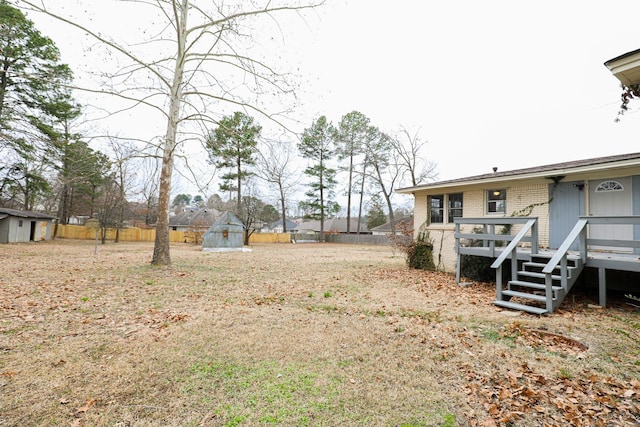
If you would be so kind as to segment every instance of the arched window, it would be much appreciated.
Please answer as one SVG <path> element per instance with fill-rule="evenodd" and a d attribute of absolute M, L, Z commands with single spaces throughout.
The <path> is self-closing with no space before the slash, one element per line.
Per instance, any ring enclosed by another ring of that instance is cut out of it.
<path fill-rule="evenodd" d="M 619 182 L 615 181 L 604 181 L 598 185 L 595 191 L 597 192 L 614 191 L 623 191 L 624 189 L 622 185 Z"/>

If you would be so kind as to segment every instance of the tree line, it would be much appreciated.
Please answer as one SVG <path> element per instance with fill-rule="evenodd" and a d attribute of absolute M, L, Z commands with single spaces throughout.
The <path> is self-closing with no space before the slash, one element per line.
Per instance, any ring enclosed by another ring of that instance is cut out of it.
<path fill-rule="evenodd" d="M 425 142 L 405 129 L 390 135 L 373 126 L 364 114 L 354 111 L 344 115 L 335 127 L 324 115 L 316 118 L 301 133 L 291 129 L 275 114 L 265 113 L 259 101 L 267 93 L 292 93 L 286 77 L 250 51 L 245 55 L 238 47 L 247 47 L 254 21 L 265 16 L 271 23 L 279 14 L 296 13 L 319 6 L 323 2 L 269 2 L 262 6 L 240 2 L 227 10 L 193 0 L 159 0 L 155 3 L 133 2 L 154 9 L 169 23 L 151 41 L 169 41 L 173 54 L 161 58 L 145 57 L 146 53 L 117 43 L 114 39 L 47 7 L 47 2 L 16 0 L 17 6 L 0 0 L 0 202 L 3 206 L 54 213 L 63 225 L 79 215 L 97 217 L 102 227 L 122 227 L 125 219 L 136 218 L 140 223 L 157 225 L 153 264 L 169 264 L 168 225 L 174 164 L 183 144 L 198 139 L 210 169 L 196 177 L 196 182 L 219 179 L 218 193 L 206 194 L 208 203 L 220 202 L 239 215 L 249 230 L 276 212 L 286 228 L 287 212 L 302 186 L 307 189 L 296 207 L 308 218 L 320 219 L 321 224 L 340 210 L 335 194 L 339 190 L 347 199 L 346 218 L 361 217 L 367 203 L 379 222 L 382 209 L 394 220 L 393 191 L 401 182 L 410 186 L 434 177 L 436 165 L 423 159 Z M 74 99 L 74 78 L 71 68 L 60 61 L 60 52 L 53 40 L 40 33 L 22 10 L 38 12 L 86 33 L 107 51 L 131 62 L 105 77 L 107 83 L 92 93 L 120 98 L 134 108 L 142 104 L 157 111 L 167 120 L 166 134 L 158 140 L 142 142 L 114 136 L 95 135 L 86 125 L 83 106 Z M 206 64 L 233 67 L 256 82 L 240 95 L 223 84 Z M 284 127 L 289 137 L 274 138 L 263 133 L 260 119 Z M 232 114 L 207 114 L 211 104 L 226 103 L 237 107 Z M 147 86 L 130 77 L 141 73 L 154 83 Z M 263 202 L 265 186 L 272 192 L 274 204 Z M 305 163 L 303 180 L 295 167 L 301 161 Z M 337 174 L 345 177 L 338 185 Z M 351 207 L 357 202 L 357 214 Z"/>

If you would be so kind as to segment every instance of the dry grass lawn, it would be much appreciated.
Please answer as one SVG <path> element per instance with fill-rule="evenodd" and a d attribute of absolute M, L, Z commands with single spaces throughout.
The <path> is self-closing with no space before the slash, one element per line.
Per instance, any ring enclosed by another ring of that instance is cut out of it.
<path fill-rule="evenodd" d="M 243 426 L 266 425 L 317 426 L 628 426 L 640 424 L 640 318 L 633 308 L 620 303 L 604 310 L 593 307 L 596 301 L 580 295 L 570 296 L 559 311 L 550 316 L 510 315 L 493 306 L 493 285 L 476 283 L 460 288 L 450 275 L 408 270 L 401 255 L 386 247 L 322 244 L 257 245 L 247 253 L 206 253 L 191 245 L 172 246 L 172 268 L 151 267 L 152 243 L 101 244 L 96 255 L 92 241 L 60 241 L 0 246 L 0 426 Z"/>

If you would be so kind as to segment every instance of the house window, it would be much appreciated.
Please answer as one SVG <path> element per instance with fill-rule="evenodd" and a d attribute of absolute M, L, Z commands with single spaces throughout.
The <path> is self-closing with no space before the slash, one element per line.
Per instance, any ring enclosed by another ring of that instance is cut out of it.
<path fill-rule="evenodd" d="M 23 225 L 23 220 L 19 220 L 18 223 L 18 227 L 22 227 Z"/>
<path fill-rule="evenodd" d="M 461 193 L 448 194 L 448 222 L 453 223 L 455 218 L 459 218 L 463 216 L 463 194 Z"/>
<path fill-rule="evenodd" d="M 487 191 L 487 213 L 506 213 L 506 189 L 493 189 Z"/>
<path fill-rule="evenodd" d="M 430 196 L 429 200 L 430 212 L 430 223 L 444 223 L 444 195 L 437 195 L 435 196 Z"/>
<path fill-rule="evenodd" d="M 615 181 L 604 181 L 598 185 L 595 191 L 597 192 L 616 191 L 624 191 L 623 187 L 619 182 Z"/>

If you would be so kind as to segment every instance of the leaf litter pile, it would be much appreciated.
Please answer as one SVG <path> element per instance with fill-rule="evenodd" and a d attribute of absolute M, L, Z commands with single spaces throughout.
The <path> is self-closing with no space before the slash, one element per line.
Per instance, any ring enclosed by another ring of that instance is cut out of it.
<path fill-rule="evenodd" d="M 257 245 L 249 252 L 206 253 L 191 245 L 173 245 L 171 268 L 150 267 L 152 245 L 145 243 L 111 243 L 94 249 L 92 242 L 60 241 L 0 246 L 0 426 L 29 425 L 112 426 L 354 425 L 367 426 L 627 426 L 640 425 L 640 318 L 637 309 L 611 300 L 610 308 L 597 309 L 594 294 L 573 292 L 556 313 L 542 317 L 503 311 L 493 306 L 494 285 L 477 283 L 461 288 L 449 274 L 409 270 L 401 256 L 388 247 L 325 244 Z"/>

